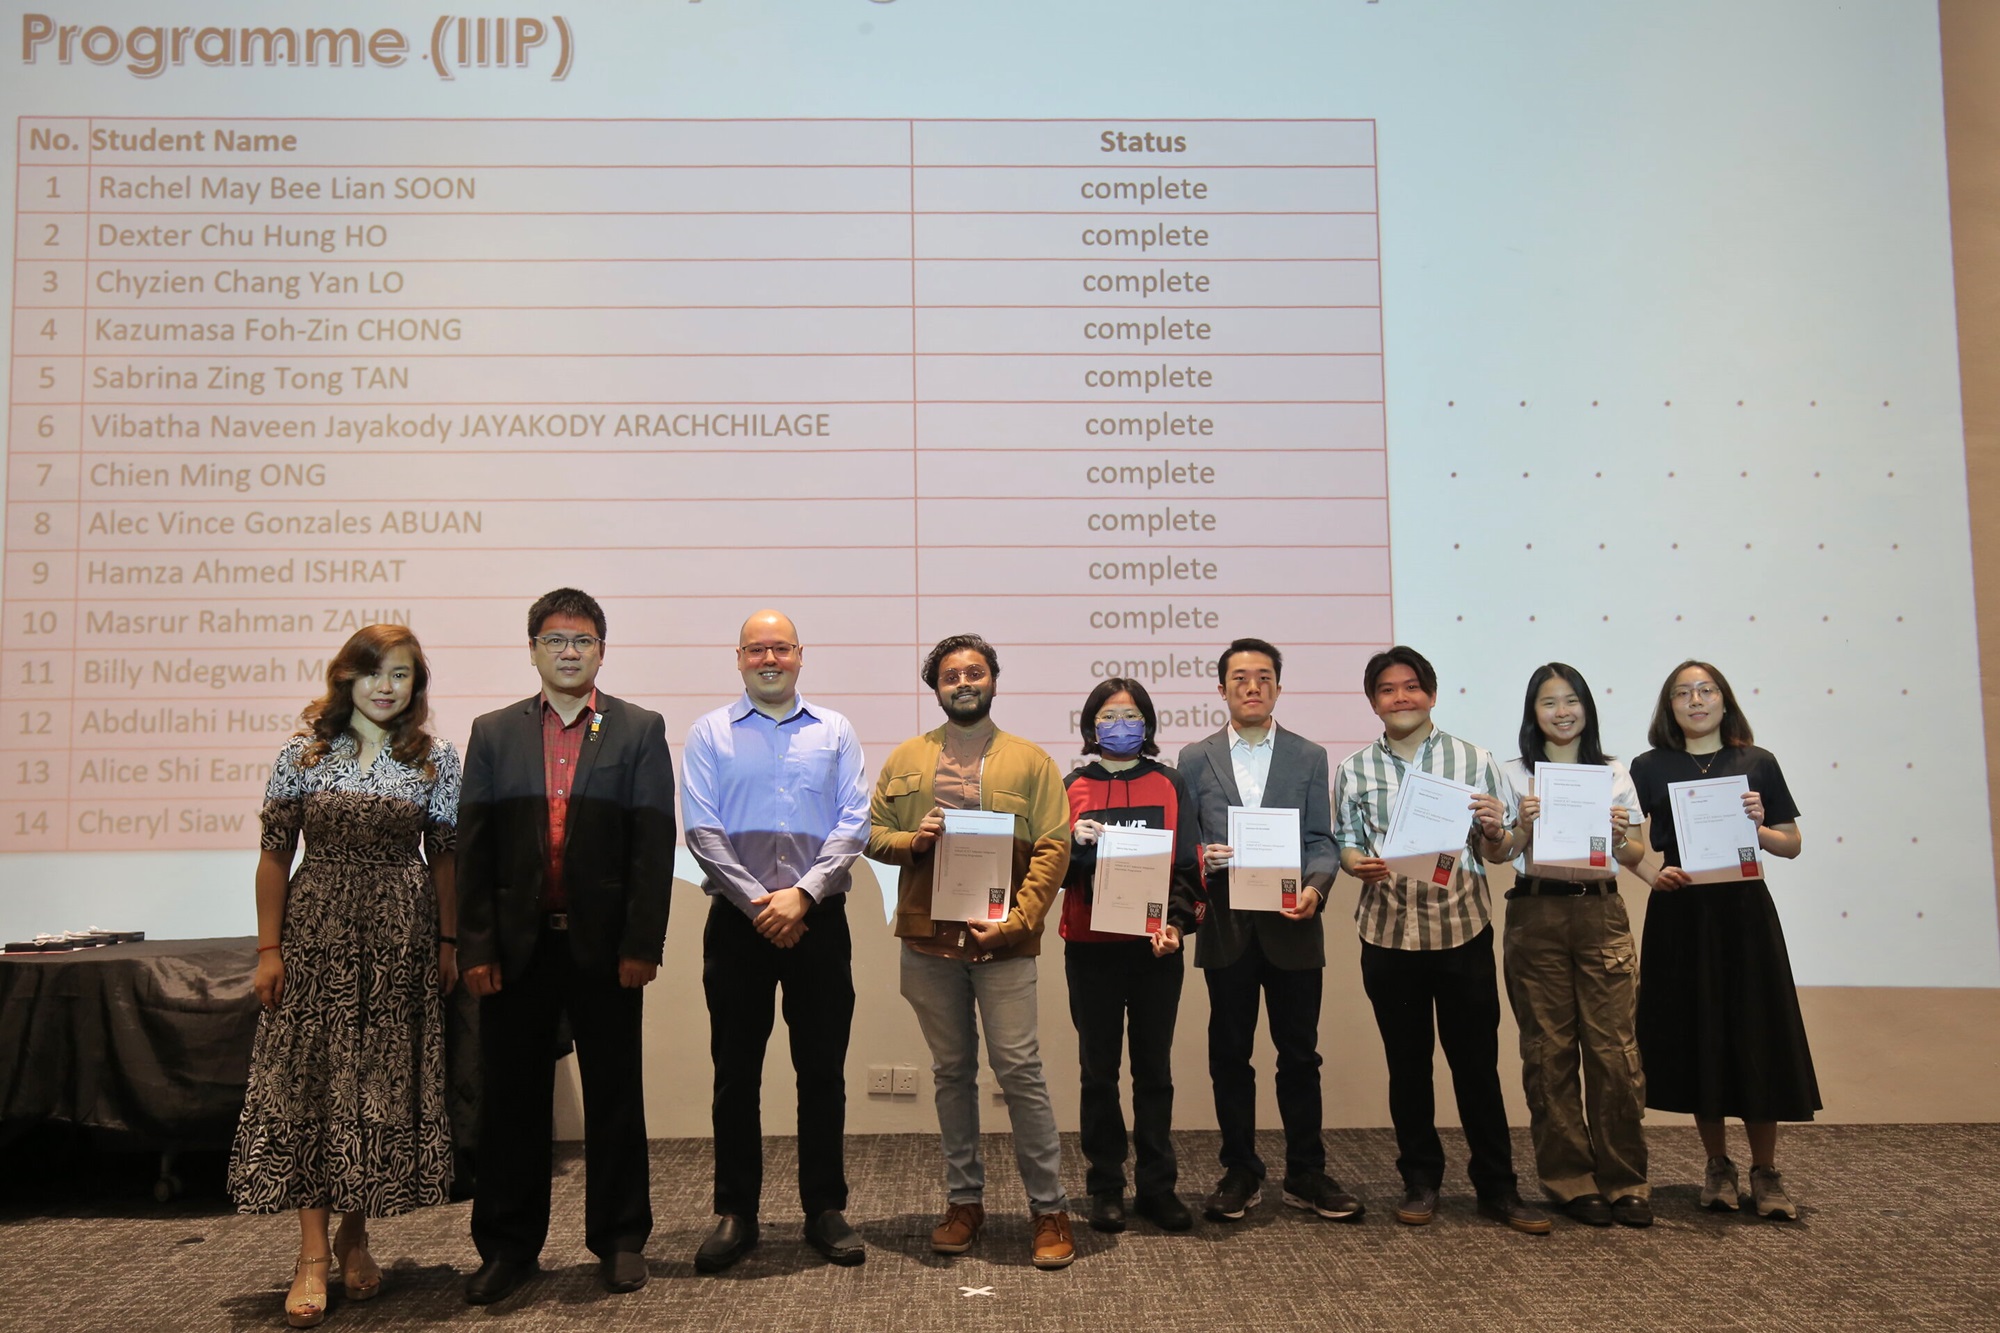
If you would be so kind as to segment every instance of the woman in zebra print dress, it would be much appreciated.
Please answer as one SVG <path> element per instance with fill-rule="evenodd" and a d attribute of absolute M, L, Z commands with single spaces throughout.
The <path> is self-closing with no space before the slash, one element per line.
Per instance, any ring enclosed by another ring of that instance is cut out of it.
<path fill-rule="evenodd" d="M 374 625 L 355 632 L 328 667 L 326 693 L 304 711 L 306 727 L 280 751 L 267 786 L 256 888 L 259 943 L 255 988 L 262 1006 L 245 1106 L 236 1135 L 229 1176 L 230 1192 L 244 1213 L 297 1212 L 302 1226 L 299 1256 L 285 1309 L 291 1327 L 312 1327 L 326 1315 L 328 1283 L 338 1277 L 350 1300 L 377 1294 L 382 1273 L 367 1249 L 366 1221 L 446 1200 L 451 1172 L 451 1147 L 445 1105 L 442 999 L 456 981 L 452 860 L 461 769 L 455 748 L 426 732 L 428 668 L 416 639 L 404 626 Z M 290 868 L 302 834 L 306 850 L 295 873 Z M 339 1233 L 329 1240 L 331 1213 L 342 1213 Z"/>

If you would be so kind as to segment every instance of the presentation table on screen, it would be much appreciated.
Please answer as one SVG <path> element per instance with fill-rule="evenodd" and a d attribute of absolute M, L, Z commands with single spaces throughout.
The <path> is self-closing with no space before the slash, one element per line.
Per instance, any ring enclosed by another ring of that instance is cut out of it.
<path fill-rule="evenodd" d="M 729 649 L 746 612 L 770 604 L 794 615 L 808 649 L 807 695 L 848 713 L 873 758 L 939 717 L 916 674 L 927 646 L 950 633 L 981 633 L 1001 649 L 1004 725 L 1067 758 L 1078 750 L 1076 709 L 1097 679 L 1123 674 L 1148 684 L 1169 750 L 1224 724 L 1215 656 L 1240 634 L 1281 640 L 1288 656 L 1284 723 L 1342 754 L 1378 730 L 1352 685 L 1368 652 L 1391 636 L 1375 132 L 1371 120 L 517 120 L 26 118 L 19 121 L 6 547 L 0 847 L 13 851 L 249 846 L 270 763 L 347 635 L 373 622 L 410 624 L 431 656 L 438 732 L 461 740 L 472 716 L 532 691 L 524 610 L 539 592 L 573 582 L 608 606 L 605 687 L 666 711 L 672 740 L 735 686 Z"/>

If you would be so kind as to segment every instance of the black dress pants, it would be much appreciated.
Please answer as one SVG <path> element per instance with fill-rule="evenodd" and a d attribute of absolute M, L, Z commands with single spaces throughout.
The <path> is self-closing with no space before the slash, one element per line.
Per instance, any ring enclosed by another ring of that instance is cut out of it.
<path fill-rule="evenodd" d="M 1255 1147 L 1256 1109 L 1255 1073 L 1251 1063 L 1261 991 L 1276 1055 L 1275 1089 L 1286 1140 L 1286 1175 L 1325 1170 L 1326 1154 L 1322 1135 L 1321 1057 L 1317 1050 L 1324 968 L 1285 970 L 1270 964 L 1253 934 L 1243 955 L 1226 967 L 1204 969 L 1210 998 L 1209 1067 L 1221 1137 L 1220 1162 L 1225 1169 L 1244 1168 L 1263 1178 L 1266 1168 Z"/>
<path fill-rule="evenodd" d="M 1133 1084 L 1131 1137 L 1136 1194 L 1146 1198 L 1175 1190 L 1178 1168 L 1170 1134 L 1173 1104 L 1172 1049 L 1184 972 L 1179 952 L 1155 958 L 1149 941 L 1066 941 L 1065 966 L 1071 1016 L 1078 1035 L 1081 1076 L 1081 1145 L 1087 1161 L 1086 1189 L 1089 1194 L 1123 1192 L 1128 1141 L 1120 1094 L 1121 1059 L 1129 1032 Z"/>
<path fill-rule="evenodd" d="M 1491 926 L 1467 943 L 1447 950 L 1401 950 L 1361 942 L 1361 974 L 1383 1041 L 1388 1066 L 1390 1111 L 1399 1147 L 1398 1168 L 1407 1184 L 1441 1187 L 1447 1162 L 1436 1126 L 1432 1060 L 1436 1042 L 1442 1041 L 1470 1154 L 1469 1176 L 1480 1199 L 1504 1196 L 1518 1188 L 1497 1062 L 1500 1008 Z"/>
<path fill-rule="evenodd" d="M 473 1240 L 482 1260 L 526 1261 L 538 1257 L 547 1236 L 550 1210 L 553 1073 L 558 1021 L 567 1011 L 576 1049 L 585 1114 L 585 1243 L 597 1257 L 642 1250 L 652 1229 L 641 1054 L 642 990 L 618 985 L 616 973 L 585 972 L 573 959 L 567 933 L 544 929 L 531 963 L 521 975 L 503 972 L 501 990 L 480 1001 L 480 1049 L 483 1088 L 478 1181 L 471 1222 Z"/>
<path fill-rule="evenodd" d="M 793 947 L 781 950 L 758 934 L 750 918 L 720 895 L 713 899 L 703 938 L 703 985 L 710 1017 L 714 1085 L 712 1116 L 716 1170 L 714 1211 L 752 1219 L 758 1216 L 763 1175 L 761 1093 L 767 1043 L 774 1025 L 774 999 L 779 987 L 796 1078 L 800 1202 L 806 1217 L 847 1208 L 848 1190 L 844 1169 L 845 1064 L 855 1000 L 851 974 L 851 940 L 845 911 L 846 895 L 839 893 L 811 907 L 805 917 L 806 931 Z"/>

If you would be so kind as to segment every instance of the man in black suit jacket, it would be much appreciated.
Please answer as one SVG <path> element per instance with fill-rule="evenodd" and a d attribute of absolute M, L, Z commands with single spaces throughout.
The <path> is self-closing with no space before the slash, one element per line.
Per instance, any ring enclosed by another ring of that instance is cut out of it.
<path fill-rule="evenodd" d="M 549 1223 L 554 1049 L 558 1019 L 567 1012 L 576 1048 L 585 1109 L 586 1240 L 611 1291 L 631 1291 L 646 1283 L 642 1252 L 652 1226 L 641 1072 L 642 987 L 657 976 L 668 918 L 676 833 L 672 763 L 660 715 L 596 691 L 595 679 L 604 656 L 605 618 L 595 599 L 567 587 L 542 596 L 528 613 L 531 659 L 543 681 L 542 693 L 476 719 L 467 749 L 459 828 L 459 953 L 465 985 L 481 999 L 482 1114 L 479 1176 L 471 1226 L 483 1265 L 467 1283 L 466 1298 L 475 1305 L 499 1301 L 535 1271 Z"/>
<path fill-rule="evenodd" d="M 1182 750 L 1177 764 L 1197 814 L 1212 912 L 1197 938 L 1195 962 L 1206 978 L 1210 998 L 1209 1065 L 1222 1141 L 1220 1157 L 1224 1172 L 1204 1211 L 1214 1221 L 1236 1221 L 1261 1201 L 1265 1165 L 1255 1149 L 1255 1076 L 1251 1060 L 1261 990 L 1277 1055 L 1275 1084 L 1286 1140 L 1283 1202 L 1336 1220 L 1358 1221 L 1365 1206 L 1325 1172 L 1318 1036 L 1324 962 L 1323 927 L 1318 917 L 1339 867 L 1333 835 L 1328 756 L 1323 748 L 1275 725 L 1272 714 L 1280 692 L 1281 652 L 1263 639 L 1237 639 L 1218 661 L 1219 692 L 1230 710 L 1230 725 Z M 1303 884 L 1295 907 L 1276 912 L 1233 910 L 1229 895 L 1228 808 L 1233 805 L 1299 809 Z"/>

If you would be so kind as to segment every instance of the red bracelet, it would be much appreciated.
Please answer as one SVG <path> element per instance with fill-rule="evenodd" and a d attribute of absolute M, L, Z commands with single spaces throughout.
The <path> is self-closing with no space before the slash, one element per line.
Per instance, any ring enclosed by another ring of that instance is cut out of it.
<path fill-rule="evenodd" d="M 259 953 L 280 949 L 281 945 L 274 944 L 266 946 L 258 946 L 257 951 Z"/>

